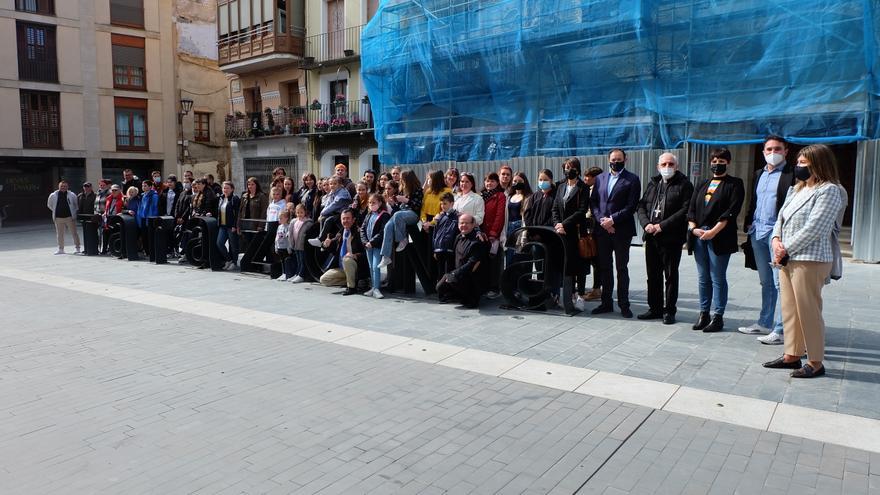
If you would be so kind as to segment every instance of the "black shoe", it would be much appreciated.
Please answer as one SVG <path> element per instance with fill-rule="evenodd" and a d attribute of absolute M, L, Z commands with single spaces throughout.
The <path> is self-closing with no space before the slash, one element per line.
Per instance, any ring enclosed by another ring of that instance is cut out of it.
<path fill-rule="evenodd" d="M 357 289 L 353 288 L 346 288 L 346 290 L 342 292 L 342 295 L 345 296 L 353 295 L 358 293 Z"/>
<path fill-rule="evenodd" d="M 710 333 L 719 332 L 723 330 L 724 325 L 723 316 L 718 314 L 714 314 L 708 326 L 707 326 L 701 330 L 705 333 Z"/>
<path fill-rule="evenodd" d="M 763 363 L 763 367 L 771 369 L 792 369 L 799 370 L 802 366 L 800 359 L 790 362 L 785 362 L 783 356 L 774 360 Z"/>
<path fill-rule="evenodd" d="M 594 308 L 591 312 L 591 314 L 595 315 L 613 312 L 613 308 L 609 305 L 604 305 L 604 304 Z"/>
<path fill-rule="evenodd" d="M 791 378 L 813 378 L 825 375 L 825 369 L 824 365 L 820 368 L 818 370 L 814 370 L 811 365 L 806 364 L 802 367 L 790 373 Z"/>
<path fill-rule="evenodd" d="M 667 313 L 663 315 L 663 324 L 667 325 L 671 325 L 676 323 L 675 315 L 671 313 Z"/>
<path fill-rule="evenodd" d="M 699 317 L 696 323 L 692 327 L 693 330 L 702 330 L 708 326 L 710 322 L 709 312 L 700 312 Z"/>
<path fill-rule="evenodd" d="M 623 308 L 622 310 L 621 308 L 621 313 L 622 317 L 629 319 L 633 317 L 633 315 L 632 311 L 628 308 Z"/>
<path fill-rule="evenodd" d="M 638 315 L 637 318 L 640 320 L 651 320 L 663 318 L 663 314 L 658 312 L 650 311 L 646 312 Z"/>

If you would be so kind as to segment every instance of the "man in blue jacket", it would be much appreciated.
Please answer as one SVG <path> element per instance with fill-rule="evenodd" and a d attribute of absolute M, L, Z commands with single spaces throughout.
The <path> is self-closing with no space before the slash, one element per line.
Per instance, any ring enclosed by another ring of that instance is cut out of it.
<path fill-rule="evenodd" d="M 156 184 L 151 180 L 145 180 L 142 184 L 143 193 L 138 206 L 137 218 L 141 236 L 142 246 L 145 252 L 149 255 L 151 249 L 147 227 L 147 218 L 158 216 L 158 210 L 159 196 L 156 190 Z"/>
<path fill-rule="evenodd" d="M 601 284 L 603 289 L 601 304 L 592 310 L 592 314 L 613 312 L 612 294 L 614 286 L 614 275 L 612 271 L 612 258 L 617 272 L 617 297 L 622 317 L 632 318 L 633 314 L 630 308 L 628 266 L 631 240 L 636 234 L 634 216 L 641 190 L 639 177 L 625 169 L 626 153 L 621 149 L 614 149 L 609 154 L 609 170 L 597 176 L 590 200 L 593 217 L 598 225 L 593 231 L 597 243 Z"/>

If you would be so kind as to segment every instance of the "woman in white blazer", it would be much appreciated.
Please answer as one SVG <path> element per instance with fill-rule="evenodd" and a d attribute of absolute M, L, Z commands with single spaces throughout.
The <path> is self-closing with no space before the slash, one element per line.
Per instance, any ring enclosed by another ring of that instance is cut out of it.
<path fill-rule="evenodd" d="M 824 375 L 824 339 L 825 327 L 822 315 L 822 302 L 821 291 L 831 271 L 834 254 L 832 247 L 834 226 L 841 209 L 846 206 L 841 196 L 836 161 L 832 151 L 826 145 L 811 145 L 800 151 L 794 173 L 799 182 L 790 189 L 785 202 L 779 212 L 772 239 L 774 263 L 782 267 L 779 274 L 785 349 L 782 357 L 763 364 L 768 368 L 793 369 L 791 376 L 795 378 L 811 378 Z M 809 361 L 801 366 L 801 357 L 806 352 Z"/>
<path fill-rule="evenodd" d="M 462 173 L 459 180 L 459 192 L 456 197 L 453 207 L 459 214 L 468 214 L 474 217 L 476 225 L 481 225 L 485 214 L 485 202 L 480 194 L 475 192 L 476 184 L 474 175 L 470 173 Z"/>

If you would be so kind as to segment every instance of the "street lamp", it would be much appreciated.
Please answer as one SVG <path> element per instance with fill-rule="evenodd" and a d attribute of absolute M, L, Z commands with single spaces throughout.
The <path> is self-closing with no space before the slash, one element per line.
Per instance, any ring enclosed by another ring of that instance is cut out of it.
<path fill-rule="evenodd" d="M 187 98 L 183 98 L 179 100 L 180 105 L 180 109 L 178 113 L 178 119 L 179 141 L 180 148 L 179 159 L 179 164 L 182 168 L 184 162 L 185 156 L 186 141 L 185 141 L 183 133 L 183 117 L 191 111 L 193 106 L 193 100 Z"/>

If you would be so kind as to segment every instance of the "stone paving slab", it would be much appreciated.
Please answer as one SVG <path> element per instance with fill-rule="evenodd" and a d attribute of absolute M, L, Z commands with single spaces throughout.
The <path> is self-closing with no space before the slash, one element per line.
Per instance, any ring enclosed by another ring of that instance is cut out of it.
<path fill-rule="evenodd" d="M 531 358 L 705 390 L 879 419 L 878 394 L 880 390 L 880 306 L 876 289 L 880 266 L 847 263 L 843 281 L 834 283 L 825 289 L 828 375 L 820 380 L 805 381 L 791 380 L 786 373 L 762 368 L 759 363 L 777 357 L 782 347 L 759 345 L 753 337 L 736 333 L 734 327 L 750 323 L 757 311 L 759 289 L 756 272 L 742 268 L 741 254 L 733 257 L 730 269 L 730 303 L 726 317 L 728 331 L 711 335 L 689 330 L 695 302 L 696 273 L 691 259 L 684 257 L 682 264 L 680 324 L 671 326 L 610 316 L 592 317 L 583 315 L 572 318 L 499 310 L 497 301 L 485 303 L 479 311 L 460 311 L 431 299 L 387 297 L 383 302 L 356 296 L 342 299 L 333 290 L 310 284 L 284 284 L 249 275 L 208 272 L 174 265 L 162 266 L 104 258 L 43 255 L 51 252 L 53 235 L 50 229 L 0 235 L 0 263 L 39 272 L 59 274 L 103 284 L 123 282 L 132 288 L 219 304 L 233 304 L 280 315 L 295 315 L 317 321 L 347 326 L 356 321 L 358 328 L 524 358 Z M 634 309 L 638 313 L 645 296 L 637 275 L 645 270 L 640 248 L 633 247 L 631 267 Z M 197 286 L 209 286 L 212 290 L 196 290 Z M 333 310 L 342 303 L 345 311 Z"/>
<path fill-rule="evenodd" d="M 118 300 L 0 277 L 4 301 L 0 339 L 0 486 L 8 493 L 427 493 L 734 493 L 777 493 L 780 488 L 796 488 L 799 493 L 876 493 L 880 455 L 493 377 L 205 317 L 194 317 L 184 312 L 131 303 L 122 311 Z"/>

